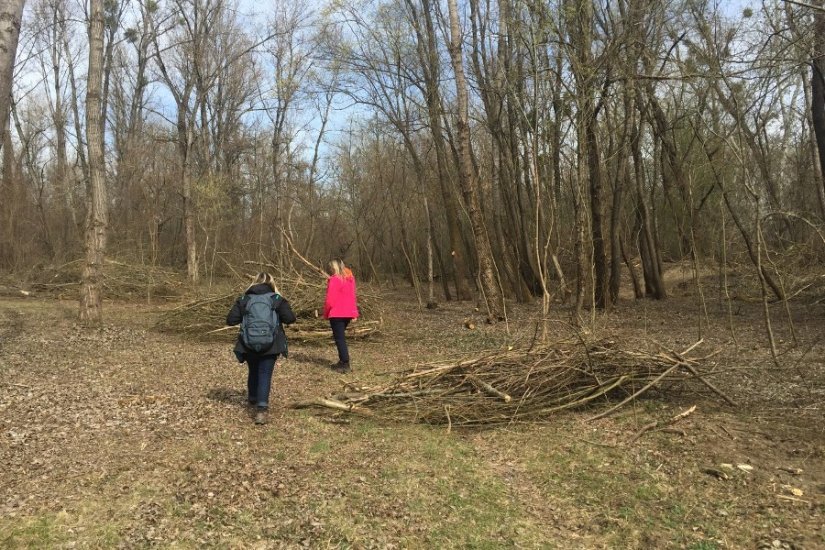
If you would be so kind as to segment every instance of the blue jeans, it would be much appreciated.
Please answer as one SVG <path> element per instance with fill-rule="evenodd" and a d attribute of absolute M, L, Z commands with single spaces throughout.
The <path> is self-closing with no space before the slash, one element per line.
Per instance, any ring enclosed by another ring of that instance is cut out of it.
<path fill-rule="evenodd" d="M 349 363 L 350 359 L 346 340 L 345 331 L 351 319 L 347 318 L 329 318 L 330 324 L 333 333 L 333 337 L 337 348 L 339 360 L 342 363 Z"/>
<path fill-rule="evenodd" d="M 250 404 L 255 404 L 259 408 L 268 408 L 268 404 L 272 377 L 277 356 L 251 357 L 247 355 L 246 359 L 248 366 L 248 400 Z"/>

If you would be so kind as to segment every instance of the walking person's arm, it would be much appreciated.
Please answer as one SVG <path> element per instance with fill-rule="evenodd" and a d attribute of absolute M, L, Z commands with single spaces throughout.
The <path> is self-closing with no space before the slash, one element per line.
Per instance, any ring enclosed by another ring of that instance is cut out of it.
<path fill-rule="evenodd" d="M 288 301 L 282 297 L 280 303 L 276 306 L 276 311 L 281 322 L 286 325 L 294 323 L 296 320 L 296 316 L 292 310 L 290 305 Z"/>
<path fill-rule="evenodd" d="M 230 326 L 240 325 L 243 317 L 243 311 L 242 302 L 243 298 L 241 297 L 236 300 L 227 316 L 226 320 L 226 324 Z"/>
<path fill-rule="evenodd" d="M 335 276 L 330 276 L 327 281 L 327 287 L 323 312 L 323 319 L 329 319 L 331 310 L 332 310 L 335 294 L 340 283 L 340 279 Z"/>

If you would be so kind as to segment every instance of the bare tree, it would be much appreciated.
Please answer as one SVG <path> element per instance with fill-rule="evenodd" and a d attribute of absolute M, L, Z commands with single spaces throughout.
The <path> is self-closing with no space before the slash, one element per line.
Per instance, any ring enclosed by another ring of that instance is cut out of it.
<path fill-rule="evenodd" d="M 450 39 L 449 50 L 456 81 L 457 97 L 457 115 L 456 124 L 458 136 L 459 178 L 472 228 L 479 265 L 479 277 L 488 315 L 488 322 L 494 322 L 504 318 L 504 304 L 497 277 L 495 263 L 483 213 L 480 206 L 477 175 L 473 164 L 468 109 L 468 88 L 463 65 L 462 40 L 456 0 L 448 0 L 450 27 Z"/>
<path fill-rule="evenodd" d="M 85 235 L 85 261 L 81 285 L 79 318 L 84 324 L 99 325 L 102 321 L 102 300 L 101 291 L 108 219 L 106 182 L 105 178 L 103 101 L 104 5 L 104 0 L 90 0 L 89 39 L 89 54 L 86 101 L 86 126 L 89 167 L 89 180 L 87 186 L 87 209 Z"/>
<path fill-rule="evenodd" d="M 811 109 L 812 123 L 816 140 L 820 165 L 820 172 L 821 183 L 825 188 L 825 10 L 817 10 L 814 15 L 814 34 L 815 38 L 813 55 L 811 62 Z M 825 2 L 821 2 L 820 6 L 825 8 Z"/>
<path fill-rule="evenodd" d="M 0 7 L 0 135 L 5 136 L 8 126 L 14 66 L 25 0 L 5 0 Z M 0 139 L 0 153 L 4 145 L 5 139 Z"/>
<path fill-rule="evenodd" d="M 416 49 L 419 57 L 424 85 L 424 93 L 430 130 L 434 145 L 439 184 L 446 214 L 448 234 L 450 245 L 450 255 L 453 263 L 457 299 L 464 300 L 469 299 L 470 295 L 467 285 L 467 266 L 463 251 L 458 202 L 449 178 L 447 147 L 443 121 L 444 106 L 440 86 L 441 77 L 441 65 L 433 15 L 434 7 L 430 0 L 421 0 L 421 7 L 411 0 L 405 0 L 417 40 Z"/>

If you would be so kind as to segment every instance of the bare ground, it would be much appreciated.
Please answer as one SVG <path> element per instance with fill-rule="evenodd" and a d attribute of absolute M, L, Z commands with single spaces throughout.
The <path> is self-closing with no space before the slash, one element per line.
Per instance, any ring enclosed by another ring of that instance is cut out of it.
<path fill-rule="evenodd" d="M 378 338 L 352 344 L 354 373 L 342 378 L 326 368 L 335 355 L 331 345 L 295 345 L 275 376 L 270 424 L 254 427 L 244 407 L 245 370 L 232 359 L 229 345 L 190 342 L 150 330 L 160 308 L 127 303 L 107 304 L 107 327 L 87 332 L 74 325 L 75 302 L 0 299 L 0 547 L 269 547 L 404 548 L 442 547 L 649 548 L 825 548 L 825 431 L 822 412 L 825 399 L 825 307 L 797 305 L 791 310 L 797 341 L 794 345 L 785 311 L 779 304 L 771 308 L 780 366 L 771 360 L 760 303 L 734 302 L 731 310 L 709 301 L 706 314 L 695 298 L 676 296 L 663 303 L 624 301 L 617 310 L 595 316 L 592 330 L 628 346 L 686 348 L 702 337 L 702 350 L 717 351 L 715 383 L 740 403 L 731 408 L 700 385 L 683 385 L 637 402 L 606 419 L 588 423 L 592 410 L 557 415 L 541 425 L 513 425 L 506 429 L 447 432 L 443 427 L 397 424 L 287 409 L 286 403 L 335 392 L 345 380 L 374 383 L 416 363 L 529 340 L 535 333 L 536 307 L 512 305 L 510 326 L 486 327 L 470 304 L 445 304 L 435 311 L 420 310 L 411 292 L 387 292 L 386 331 Z M 694 404 L 698 410 L 670 432 L 651 432 L 630 443 L 639 430 L 652 420 L 669 418 Z M 554 310 L 551 333 L 569 334 L 568 310 Z M 464 329 L 466 319 L 476 319 L 477 330 Z"/>

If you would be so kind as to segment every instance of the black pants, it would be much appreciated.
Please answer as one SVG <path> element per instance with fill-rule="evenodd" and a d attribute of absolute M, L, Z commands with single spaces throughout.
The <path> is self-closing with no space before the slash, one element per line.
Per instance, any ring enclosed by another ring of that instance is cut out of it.
<path fill-rule="evenodd" d="M 351 319 L 347 318 L 331 318 L 329 319 L 338 353 L 339 361 L 343 363 L 349 363 L 350 359 L 346 340 L 345 331 Z"/>
<path fill-rule="evenodd" d="M 271 356 L 253 357 L 247 356 L 246 360 L 248 365 L 248 402 L 260 408 L 267 408 L 269 399 L 272 377 L 277 356 Z"/>

